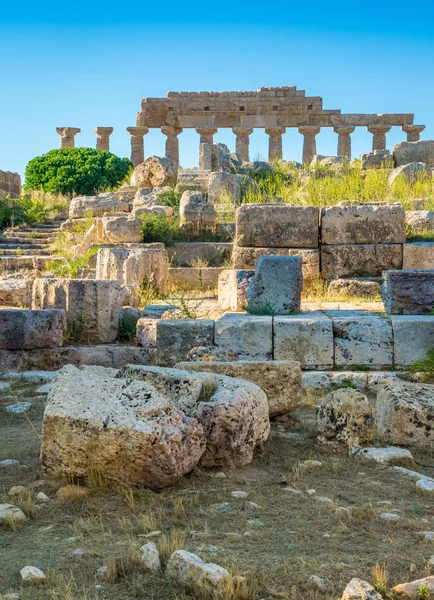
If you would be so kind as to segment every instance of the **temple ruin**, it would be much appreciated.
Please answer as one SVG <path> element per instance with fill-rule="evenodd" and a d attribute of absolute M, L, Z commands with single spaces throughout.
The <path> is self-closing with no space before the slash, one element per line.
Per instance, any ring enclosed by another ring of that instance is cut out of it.
<path fill-rule="evenodd" d="M 268 148 L 268 159 L 282 158 L 282 137 L 288 128 L 296 128 L 303 137 L 302 163 L 310 163 L 316 152 L 316 137 L 322 128 L 332 128 L 337 135 L 337 155 L 351 159 L 351 135 L 357 127 L 365 127 L 373 135 L 372 151 L 386 150 L 386 135 L 392 127 L 400 127 L 407 135 L 407 141 L 418 141 L 425 125 L 414 125 L 414 115 L 410 113 L 397 113 L 375 114 L 354 113 L 344 114 L 339 109 L 324 109 L 322 97 L 316 96 L 306 96 L 305 92 L 293 86 L 280 87 L 260 87 L 257 91 L 229 92 L 168 92 L 167 98 L 143 98 L 140 111 L 137 116 L 136 126 L 126 127 L 131 136 L 131 160 L 135 166 L 144 161 L 144 137 L 151 128 L 158 128 L 166 137 L 166 156 L 179 164 L 179 136 L 184 129 L 195 129 L 199 136 L 198 143 L 211 143 L 219 128 L 231 128 L 236 138 L 236 151 L 245 161 L 249 162 L 249 137 L 255 129 L 263 129 L 269 137 Z M 80 129 L 63 127 L 56 129 L 61 136 L 61 147 L 70 147 Z M 109 137 L 114 129 L 109 127 L 97 127 L 97 148 L 109 150 Z"/>

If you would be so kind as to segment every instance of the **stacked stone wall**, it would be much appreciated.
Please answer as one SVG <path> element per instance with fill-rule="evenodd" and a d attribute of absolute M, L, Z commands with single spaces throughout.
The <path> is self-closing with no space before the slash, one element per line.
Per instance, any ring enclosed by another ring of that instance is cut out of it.
<path fill-rule="evenodd" d="M 16 198 L 21 195 L 21 179 L 19 174 L 13 172 L 0 170 L 0 198 L 5 197 L 9 197 Z"/>

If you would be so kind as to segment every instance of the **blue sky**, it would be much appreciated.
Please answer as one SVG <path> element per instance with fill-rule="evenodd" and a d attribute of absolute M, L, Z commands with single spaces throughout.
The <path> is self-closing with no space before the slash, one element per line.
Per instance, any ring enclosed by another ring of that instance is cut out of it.
<path fill-rule="evenodd" d="M 114 126 L 110 150 L 121 156 L 130 156 L 129 135 L 124 128 L 134 124 L 142 97 L 164 96 L 167 91 L 234 90 L 254 90 L 260 86 L 295 85 L 310 95 L 322 95 L 325 108 L 340 109 L 344 112 L 415 112 L 415 122 L 428 126 L 422 138 L 434 140 L 434 0 L 421 0 L 415 5 L 397 0 L 392 3 L 344 2 L 298 2 L 271 0 L 267 2 L 218 2 L 160 3 L 154 2 L 100 3 L 79 1 L 69 3 L 37 2 L 5 3 L 0 12 L 0 169 L 23 172 L 29 159 L 60 145 L 55 126 L 79 126 L 83 132 L 76 137 L 77 146 L 95 146 L 94 126 Z M 180 160 L 184 167 L 197 165 L 198 135 L 192 130 L 185 130 L 180 136 Z M 301 159 L 302 138 L 294 129 L 284 135 L 284 159 Z M 145 154 L 164 154 L 164 135 L 152 130 L 145 138 Z M 324 129 L 318 137 L 318 153 L 336 154 L 337 135 Z M 256 131 L 251 137 L 251 156 L 266 158 L 268 136 L 262 131 Z M 372 136 L 360 127 L 353 135 L 353 155 L 370 150 Z M 234 137 L 230 130 L 220 130 L 215 139 L 234 147 Z M 405 139 L 405 134 L 395 127 L 388 136 L 388 146 Z"/>

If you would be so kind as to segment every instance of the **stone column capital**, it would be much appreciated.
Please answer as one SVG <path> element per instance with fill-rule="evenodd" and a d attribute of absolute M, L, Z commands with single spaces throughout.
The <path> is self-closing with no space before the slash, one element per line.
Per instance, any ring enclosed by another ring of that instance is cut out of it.
<path fill-rule="evenodd" d="M 282 126 L 270 126 L 264 128 L 265 133 L 271 136 L 276 136 L 284 134 L 286 132 L 286 128 Z"/>
<path fill-rule="evenodd" d="M 95 127 L 94 130 L 97 136 L 97 144 L 96 146 L 97 150 L 102 150 L 109 151 L 109 138 L 113 131 L 113 127 Z"/>
<path fill-rule="evenodd" d="M 149 128 L 144 126 L 131 126 L 126 128 L 126 129 L 130 134 L 131 136 L 136 137 L 142 137 L 148 133 L 149 132 Z"/>
<path fill-rule="evenodd" d="M 333 131 L 339 135 L 349 135 L 355 131 L 355 126 L 341 125 L 333 127 Z"/>
<path fill-rule="evenodd" d="M 74 137 L 76 134 L 81 132 L 81 128 L 67 127 L 56 127 L 56 132 L 63 138 L 68 137 Z"/>
<path fill-rule="evenodd" d="M 99 136 L 107 136 L 111 135 L 113 131 L 113 127 L 95 127 L 94 129 L 95 133 Z"/>
<path fill-rule="evenodd" d="M 217 127 L 213 125 L 200 125 L 202 126 L 198 126 L 195 128 L 197 133 L 201 135 L 210 136 L 214 135 L 217 131 Z"/>
<path fill-rule="evenodd" d="M 243 137 L 244 136 L 248 136 L 252 134 L 253 132 L 253 128 L 246 127 L 240 126 L 234 126 L 236 127 L 232 127 L 232 130 L 235 135 Z"/>
<path fill-rule="evenodd" d="M 379 135 L 383 135 L 389 132 L 391 128 L 391 126 L 390 125 L 380 124 L 372 124 L 367 126 L 367 130 L 371 133 L 375 135 L 377 134 Z"/>
<path fill-rule="evenodd" d="M 299 126 L 298 129 L 299 133 L 305 136 L 313 136 L 317 135 L 320 131 L 321 127 L 319 126 L 307 125 L 303 125 L 305 126 Z"/>
<path fill-rule="evenodd" d="M 424 125 L 416 125 L 410 124 L 412 125 L 404 125 L 401 127 L 402 131 L 403 131 L 408 134 L 419 134 L 427 127 Z"/>
<path fill-rule="evenodd" d="M 162 126 L 161 128 L 161 132 L 167 136 L 170 137 L 175 137 L 179 135 L 183 130 L 182 128 L 174 126 Z"/>

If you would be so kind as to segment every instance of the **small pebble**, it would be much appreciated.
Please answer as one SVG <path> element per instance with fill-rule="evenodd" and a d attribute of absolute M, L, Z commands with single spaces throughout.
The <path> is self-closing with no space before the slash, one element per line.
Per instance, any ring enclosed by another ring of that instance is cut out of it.
<path fill-rule="evenodd" d="M 314 495 L 316 494 L 316 490 L 314 489 L 308 489 L 307 492 L 308 495 Z"/>
<path fill-rule="evenodd" d="M 315 499 L 320 502 L 332 504 L 333 503 L 332 499 L 331 499 L 327 497 L 321 496 L 317 496 Z"/>
<path fill-rule="evenodd" d="M 225 512 L 231 509 L 232 507 L 232 503 L 228 502 L 223 502 L 221 503 L 213 504 L 209 506 L 210 510 L 217 512 Z"/>
<path fill-rule="evenodd" d="M 400 519 L 400 517 L 398 514 L 392 513 L 381 513 L 380 516 L 381 519 L 391 521 L 396 521 Z"/>
<path fill-rule="evenodd" d="M 421 479 L 416 482 L 416 488 L 425 492 L 432 493 L 434 493 L 434 481 L 432 481 L 425 479 Z"/>
<path fill-rule="evenodd" d="M 308 578 L 307 585 L 310 589 L 324 593 L 326 590 L 326 580 L 315 575 L 313 575 Z"/>
<path fill-rule="evenodd" d="M 335 512 L 336 515 L 340 517 L 346 518 L 351 517 L 351 510 L 345 507 L 338 507 Z"/>
<path fill-rule="evenodd" d="M 20 466 L 20 462 L 18 460 L 10 459 L 7 459 L 0 461 L 0 468 L 7 468 L 14 467 L 18 467 Z"/>
<path fill-rule="evenodd" d="M 247 520 L 247 522 L 249 525 L 256 526 L 261 526 L 259 527 L 265 526 L 265 523 L 262 521 L 258 519 L 249 519 L 251 520 Z"/>
<path fill-rule="evenodd" d="M 299 495 L 303 493 L 302 492 L 294 488 L 290 487 L 284 487 L 282 490 L 290 493 Z"/>
<path fill-rule="evenodd" d="M 387 500 L 383 500 L 385 501 L 378 501 L 377 504 L 380 505 L 392 505 L 392 502 Z"/>
<path fill-rule="evenodd" d="M 244 491 L 234 491 L 230 493 L 232 497 L 238 499 L 244 499 L 248 497 L 248 492 Z"/>
<path fill-rule="evenodd" d="M 46 503 L 50 501 L 50 498 L 43 492 L 39 492 L 36 496 L 36 500 L 41 503 Z"/>
<path fill-rule="evenodd" d="M 26 412 L 30 410 L 32 406 L 32 402 L 20 402 L 18 403 L 17 403 L 6 406 L 6 412 L 7 412 L 11 414 L 20 414 Z"/>
<path fill-rule="evenodd" d="M 72 551 L 68 554 L 68 558 L 75 559 L 81 559 L 88 558 L 90 554 L 91 553 L 87 550 L 82 548 L 78 548 L 78 549 Z"/>
<path fill-rule="evenodd" d="M 108 570 L 108 567 L 104 566 L 100 567 L 99 567 L 96 572 L 96 576 L 100 578 L 105 576 Z"/>
<path fill-rule="evenodd" d="M 420 531 L 422 532 L 417 532 L 418 537 L 419 537 L 428 541 L 434 541 L 434 531 Z"/>
<path fill-rule="evenodd" d="M 45 579 L 45 575 L 43 571 L 37 567 L 31 566 L 26 566 L 21 569 L 20 573 L 23 581 L 41 581 Z"/>
<path fill-rule="evenodd" d="M 322 462 L 321 462 L 317 460 L 307 460 L 305 461 L 304 461 L 303 465 L 307 467 L 317 467 L 322 466 Z"/>

